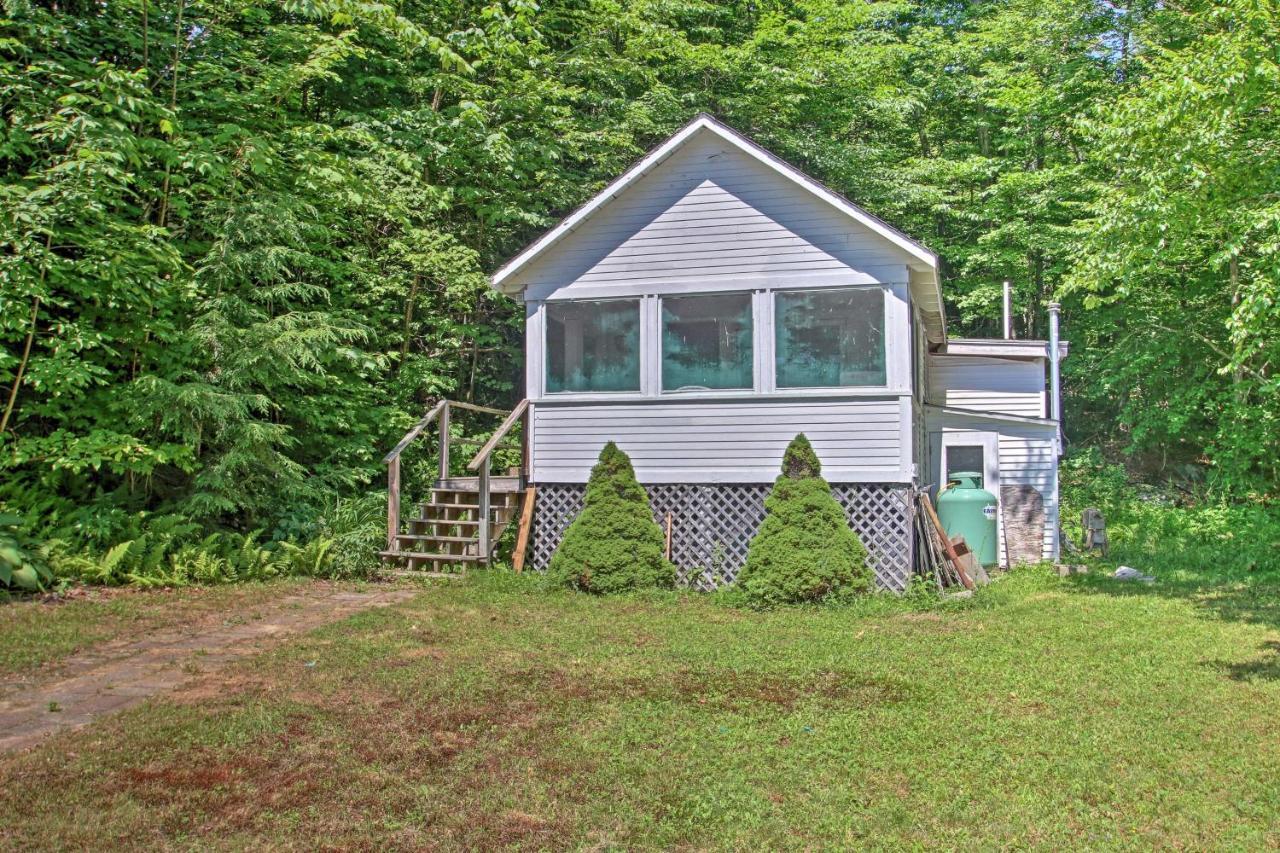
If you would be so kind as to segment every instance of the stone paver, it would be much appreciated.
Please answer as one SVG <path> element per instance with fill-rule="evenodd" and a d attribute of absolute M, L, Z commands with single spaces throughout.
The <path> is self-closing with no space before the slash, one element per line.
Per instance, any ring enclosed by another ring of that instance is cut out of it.
<path fill-rule="evenodd" d="M 196 631 L 178 629 L 158 632 L 140 640 L 112 642 L 69 658 L 59 669 L 57 679 L 0 693 L 0 753 L 27 747 L 53 732 L 87 725 L 99 716 L 132 707 L 159 693 L 170 691 L 195 677 L 214 671 L 236 660 L 262 652 L 266 643 L 332 622 L 368 608 L 388 606 L 412 597 L 416 590 L 402 588 L 364 592 L 330 591 L 319 595 L 306 593 L 287 596 L 253 608 L 261 617 Z"/>

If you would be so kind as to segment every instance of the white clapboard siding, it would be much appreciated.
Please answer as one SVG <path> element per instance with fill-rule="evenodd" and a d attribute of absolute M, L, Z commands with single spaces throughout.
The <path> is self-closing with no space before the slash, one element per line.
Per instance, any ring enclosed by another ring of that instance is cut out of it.
<path fill-rule="evenodd" d="M 651 290 L 665 283 L 697 284 L 739 280 L 777 284 L 836 275 L 847 281 L 851 273 L 862 274 L 866 281 L 904 282 L 909 255 L 862 225 L 815 199 L 810 194 L 710 133 L 693 139 L 594 215 L 587 226 L 565 238 L 551 251 L 517 273 L 529 299 L 566 298 L 581 290 L 613 289 L 620 295 Z"/>
<path fill-rule="evenodd" d="M 1043 553 L 1044 559 L 1055 559 L 1058 555 L 1059 506 L 1055 433 L 1057 428 L 1052 425 L 1005 423 L 986 418 L 969 418 L 949 412 L 941 415 L 942 430 L 946 432 L 968 430 L 997 433 L 1001 485 L 1028 485 L 1037 489 L 1043 497 L 1045 510 L 1045 531 Z M 1001 530 L 1000 555 L 1003 563 L 1005 553 L 1003 535 Z"/>
<path fill-rule="evenodd" d="M 1042 361 L 931 355 L 928 360 L 929 402 L 935 405 L 989 412 L 1032 417 L 1045 417 L 1045 367 Z"/>
<path fill-rule="evenodd" d="M 532 478 L 536 483 L 585 483 L 603 445 L 611 439 L 630 456 L 640 481 L 647 483 L 769 483 L 777 476 L 784 449 L 797 433 L 805 432 L 822 461 L 824 475 L 830 482 L 909 482 L 911 476 L 903 471 L 903 412 L 911 410 L 897 397 L 833 400 L 654 402 L 615 404 L 535 404 L 532 419 Z"/>

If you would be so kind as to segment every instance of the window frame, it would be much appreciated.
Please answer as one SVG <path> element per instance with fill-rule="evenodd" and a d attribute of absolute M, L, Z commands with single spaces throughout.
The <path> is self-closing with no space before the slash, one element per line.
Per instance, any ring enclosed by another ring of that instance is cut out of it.
<path fill-rule="evenodd" d="M 549 300 L 542 304 L 541 339 L 541 364 L 539 387 L 543 397 L 555 399 L 566 399 L 602 396 L 609 397 L 644 397 L 647 351 L 645 330 L 646 322 L 645 311 L 646 297 L 642 295 L 632 296 L 618 296 Z M 634 304 L 637 317 L 637 387 L 633 390 L 571 390 L 549 391 L 549 374 L 551 367 L 549 340 L 551 323 L 550 310 L 556 305 L 581 305 L 587 303 L 596 303 L 629 302 Z"/>
<path fill-rule="evenodd" d="M 892 388 L 893 372 L 892 362 L 893 351 L 890 340 L 891 319 L 889 309 L 891 286 L 883 284 L 856 284 L 816 287 L 811 285 L 773 288 L 768 291 L 770 320 L 772 335 L 769 357 L 772 392 L 779 395 L 830 392 L 839 393 L 869 389 L 876 390 L 886 390 Z M 778 354 L 781 329 L 778 299 L 779 294 L 848 292 L 849 291 L 878 291 L 881 298 L 882 357 L 884 366 L 884 381 L 876 384 L 783 386 L 778 384 Z"/>
<path fill-rule="evenodd" d="M 580 402 L 735 400 L 755 398 L 765 400 L 799 400 L 826 397 L 873 397 L 909 395 L 913 389 L 910 348 L 903 335 L 909 335 L 911 313 L 906 280 L 832 282 L 812 281 L 755 282 L 749 279 L 737 281 L 733 286 L 702 281 L 699 285 L 628 287 L 626 293 L 606 293 L 599 290 L 527 300 L 526 371 L 527 395 L 550 404 Z M 884 385 L 777 387 L 777 332 L 776 293 L 876 289 L 882 296 L 886 368 Z M 753 384 L 751 388 L 662 391 L 662 299 L 714 295 L 746 294 L 752 301 Z M 550 309 L 567 303 L 638 302 L 640 316 L 639 339 L 640 391 L 548 391 Z"/>
<path fill-rule="evenodd" d="M 656 324 L 653 348 L 656 365 L 655 375 L 657 395 L 673 397 L 700 396 L 724 396 L 759 395 L 762 390 L 759 372 L 760 330 L 760 320 L 756 297 L 757 290 L 749 289 L 734 290 L 718 290 L 699 292 L 655 294 L 656 310 Z M 664 381 L 665 331 L 663 307 L 667 300 L 676 301 L 689 298 L 711 298 L 716 297 L 745 297 L 750 316 L 751 338 L 749 361 L 752 379 L 747 386 L 734 388 L 666 389 Z"/>

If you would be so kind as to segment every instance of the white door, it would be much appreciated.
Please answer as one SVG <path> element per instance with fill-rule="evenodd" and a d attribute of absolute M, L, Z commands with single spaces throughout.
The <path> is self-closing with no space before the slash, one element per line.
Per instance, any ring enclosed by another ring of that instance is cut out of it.
<path fill-rule="evenodd" d="M 1000 501 L 1000 473 L 998 436 L 996 432 L 965 430 L 956 430 L 940 433 L 939 479 L 938 490 L 943 487 L 956 472 L 978 472 L 982 475 L 981 487 L 997 498 L 997 549 L 999 565 L 1005 566 L 1006 562 L 1003 541 L 1002 508 Z"/>

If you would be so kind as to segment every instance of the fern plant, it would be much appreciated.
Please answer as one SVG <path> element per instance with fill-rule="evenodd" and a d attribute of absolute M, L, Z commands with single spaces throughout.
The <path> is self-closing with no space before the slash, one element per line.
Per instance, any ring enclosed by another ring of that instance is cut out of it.
<path fill-rule="evenodd" d="M 5 514 L 0 516 L 0 590 L 14 588 L 25 591 L 41 591 L 53 582 L 53 576 L 47 563 L 38 549 L 30 546 L 21 535 L 22 518 L 15 515 Z"/>

